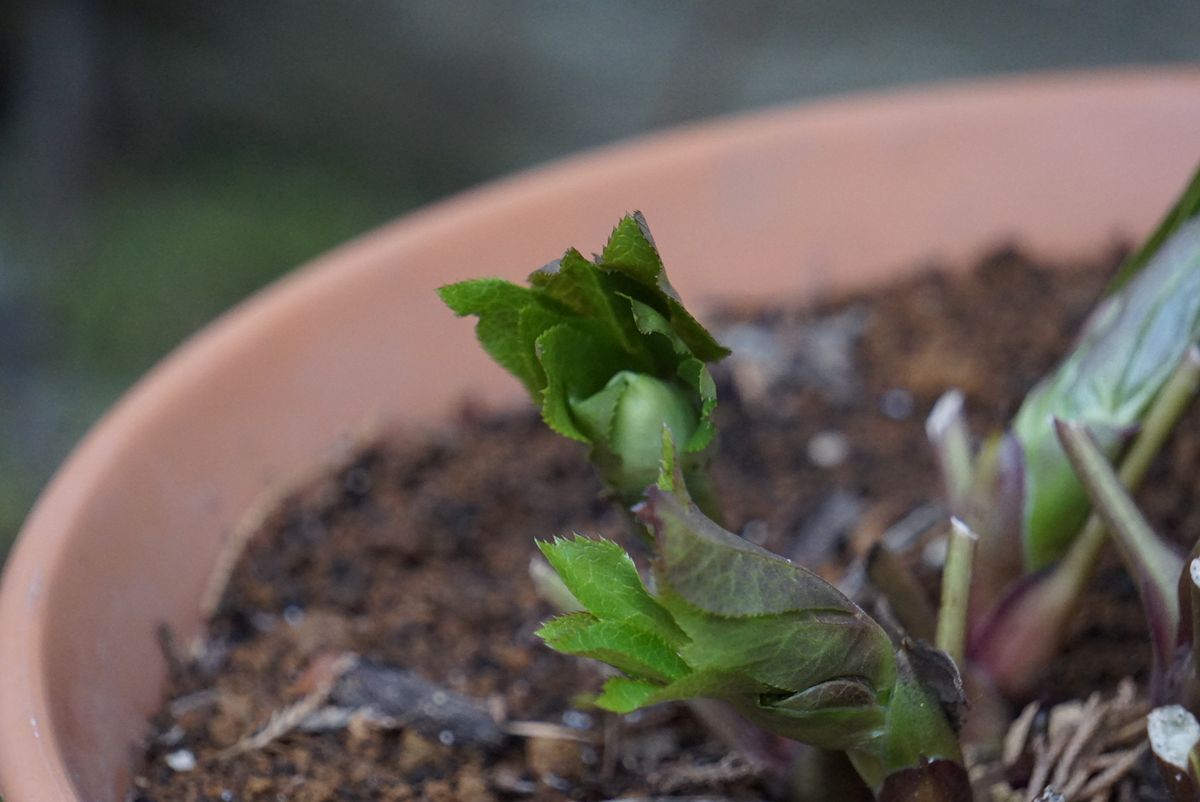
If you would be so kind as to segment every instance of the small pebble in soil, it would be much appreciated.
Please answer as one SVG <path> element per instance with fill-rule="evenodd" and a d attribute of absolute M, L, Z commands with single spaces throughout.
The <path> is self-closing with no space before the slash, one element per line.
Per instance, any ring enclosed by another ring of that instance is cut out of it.
<path fill-rule="evenodd" d="M 250 615 L 250 624 L 256 632 L 265 634 L 273 631 L 278 621 L 278 617 L 272 614 L 260 611 L 256 611 Z"/>
<path fill-rule="evenodd" d="M 305 614 L 303 608 L 297 605 L 292 604 L 286 606 L 283 612 L 284 621 L 291 626 L 298 626 L 303 620 Z"/>
<path fill-rule="evenodd" d="M 931 568 L 939 568 L 945 564 L 946 556 L 948 548 L 948 540 L 944 537 L 940 537 L 930 541 L 922 551 L 921 557 L 924 564 Z"/>
<path fill-rule="evenodd" d="M 184 730 L 177 725 L 173 725 L 167 730 L 156 737 L 155 740 L 164 746 L 174 746 L 180 743 L 185 736 Z"/>
<path fill-rule="evenodd" d="M 583 745 L 575 741 L 555 738 L 534 737 L 527 740 L 525 748 L 528 764 L 533 773 L 545 784 L 563 790 L 557 783 L 564 783 L 569 787 L 570 783 L 584 776 L 586 762 L 583 758 Z"/>
<path fill-rule="evenodd" d="M 562 720 L 565 725 L 573 729 L 586 730 L 591 729 L 593 722 L 592 716 L 582 711 L 576 710 L 568 710 L 562 714 Z"/>
<path fill-rule="evenodd" d="M 879 405 L 881 413 L 890 419 L 898 421 L 906 420 L 914 414 L 915 401 L 910 391 L 903 388 L 892 388 L 887 390 L 881 395 Z"/>
<path fill-rule="evenodd" d="M 193 753 L 187 749 L 181 749 L 169 753 L 164 756 L 164 760 L 171 769 L 176 772 L 189 772 L 196 768 L 197 762 Z"/>
<path fill-rule="evenodd" d="M 806 452 L 810 462 L 817 467 L 827 469 L 835 467 L 843 463 L 849 455 L 850 447 L 847 438 L 841 432 L 829 430 L 816 433 L 808 442 Z"/>

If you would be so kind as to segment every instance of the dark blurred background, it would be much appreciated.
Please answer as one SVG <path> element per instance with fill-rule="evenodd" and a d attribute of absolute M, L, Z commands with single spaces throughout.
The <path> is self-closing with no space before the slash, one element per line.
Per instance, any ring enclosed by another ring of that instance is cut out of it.
<path fill-rule="evenodd" d="M 428 201 L 514 170 L 664 125 L 838 92 L 1045 69 L 1200 61 L 1200 3 L 1196 0 L 809 0 L 800 2 L 655 0 L 459 2 L 448 0 L 16 0 L 0 0 L 0 555 L 52 470 L 100 413 L 160 356 L 213 316 L 281 273 L 338 243 Z"/>

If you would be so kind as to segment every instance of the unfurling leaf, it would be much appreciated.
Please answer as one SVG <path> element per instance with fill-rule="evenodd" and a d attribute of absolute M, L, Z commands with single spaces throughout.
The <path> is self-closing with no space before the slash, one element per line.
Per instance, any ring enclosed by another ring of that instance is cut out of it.
<path fill-rule="evenodd" d="M 606 484 L 627 504 L 634 504 L 657 476 L 662 427 L 668 427 L 682 451 L 683 468 L 694 494 L 711 510 L 715 503 L 705 490 L 707 451 L 713 438 L 712 413 L 716 404 L 715 386 L 706 365 L 728 354 L 686 310 L 669 282 L 643 218 L 637 212 L 619 222 L 602 253 L 591 261 L 572 248 L 558 261 L 530 275 L 528 288 L 497 279 L 472 280 L 440 288 L 441 299 L 457 314 L 478 316 L 477 334 L 485 350 L 524 385 L 548 425 L 560 434 L 591 445 L 591 457 Z"/>
<path fill-rule="evenodd" d="M 1094 310 L 1078 345 L 1065 361 L 1027 396 L 1014 421 L 1013 430 L 1025 453 L 1025 556 L 1028 567 L 1036 570 L 1061 557 L 1083 524 L 1089 509 L 1088 498 L 1054 435 L 1052 418 L 1076 421 L 1087 426 L 1102 449 L 1111 459 L 1141 422 L 1150 405 L 1186 352 L 1200 337 L 1200 219 L 1191 218 L 1176 228 L 1134 276 Z"/>
<path fill-rule="evenodd" d="M 615 544 L 579 538 L 540 544 L 544 553 L 588 612 L 554 619 L 540 633 L 553 648 L 604 660 L 627 675 L 609 679 L 596 703 L 620 713 L 665 701 L 703 697 L 728 701 L 746 716 L 774 733 L 826 748 L 847 750 L 856 767 L 877 791 L 890 773 L 940 758 L 960 762 L 956 737 L 934 694 L 922 686 L 903 651 L 898 652 L 881 626 L 820 577 L 713 524 L 680 490 L 664 491 L 674 483 L 665 477 L 637 512 L 654 536 L 654 594 L 647 591 L 631 561 Z"/>
<path fill-rule="evenodd" d="M 1020 698 L 1033 690 L 1044 664 L 1057 649 L 1068 620 L 1072 618 L 1107 537 L 1106 527 L 1099 515 L 1093 514 L 1060 562 L 1012 583 L 1008 590 L 973 627 L 971 638 L 972 657 L 1006 693 Z M 1134 490 L 1140 483 L 1166 439 L 1192 401 L 1200 384 L 1200 349 L 1192 346 L 1153 402 L 1133 443 L 1122 457 L 1116 475 L 1124 486 Z M 1157 622 L 1173 608 L 1169 603 L 1159 604 L 1152 600 L 1146 608 Z M 1181 616 L 1180 644 L 1190 641 L 1191 612 Z M 1181 590 L 1179 609 L 1190 609 L 1188 592 Z M 980 568 L 991 569 L 986 553 L 981 552 Z M 1166 642 L 1160 628 L 1157 644 Z"/>

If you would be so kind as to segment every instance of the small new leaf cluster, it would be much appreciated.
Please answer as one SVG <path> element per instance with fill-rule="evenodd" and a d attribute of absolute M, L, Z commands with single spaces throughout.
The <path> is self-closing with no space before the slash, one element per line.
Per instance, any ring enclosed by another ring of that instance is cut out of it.
<path fill-rule="evenodd" d="M 715 386 L 706 364 L 729 354 L 683 307 L 666 277 L 659 255 L 640 212 L 624 218 L 616 227 L 602 252 L 590 260 L 572 248 L 559 260 L 530 275 L 528 288 L 499 279 L 472 280 L 440 288 L 441 299 L 458 314 L 479 316 L 477 334 L 486 352 L 523 383 L 549 427 L 563 435 L 591 445 L 591 458 L 605 482 L 625 504 L 633 504 L 657 476 L 661 427 L 665 424 L 684 449 L 688 481 L 704 494 L 706 451 L 713 439 L 712 413 L 716 404 Z"/>
<path fill-rule="evenodd" d="M 663 478 L 637 512 L 653 533 L 655 554 L 652 564 L 655 593 L 647 591 L 631 558 L 613 542 L 577 538 L 539 544 L 545 556 L 586 611 L 558 617 L 545 625 L 539 633 L 555 650 L 605 661 L 625 674 L 609 679 L 595 703 L 617 713 L 667 701 L 700 697 L 722 699 L 769 730 L 817 746 L 846 751 L 867 780 L 877 788 L 891 772 L 939 759 L 961 762 L 956 737 L 936 699 L 914 677 L 906 659 L 879 624 L 820 577 L 719 527 L 694 506 L 674 479 Z"/>
<path fill-rule="evenodd" d="M 721 528 L 706 468 L 713 437 L 714 384 L 706 364 L 728 354 L 684 308 L 669 284 L 644 220 L 637 213 L 620 221 L 602 252 L 589 261 L 575 250 L 529 277 L 528 288 L 492 278 L 442 287 L 440 296 L 457 314 L 479 316 L 477 334 L 487 352 L 522 382 L 553 430 L 591 446 L 591 460 L 614 495 L 635 513 L 653 554 L 653 591 L 647 588 L 632 560 L 616 543 L 578 538 L 539 544 L 559 579 L 555 597 L 568 599 L 573 612 L 546 623 L 539 634 L 556 650 L 606 662 L 624 675 L 609 679 L 596 702 L 611 711 L 626 712 L 664 701 L 703 698 L 724 700 L 771 732 L 819 746 L 846 751 L 858 772 L 881 799 L 969 799 L 970 789 L 948 706 L 961 702 L 957 691 L 945 699 L 913 669 L 918 662 L 954 665 L 929 647 L 894 642 L 882 626 L 820 577 Z"/>

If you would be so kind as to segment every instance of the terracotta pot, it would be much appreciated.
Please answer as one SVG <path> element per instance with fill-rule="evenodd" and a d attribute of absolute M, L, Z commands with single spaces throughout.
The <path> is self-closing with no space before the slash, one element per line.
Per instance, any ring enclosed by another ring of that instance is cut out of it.
<path fill-rule="evenodd" d="M 490 405 L 518 400 L 518 387 L 487 362 L 472 340 L 472 325 L 453 319 L 432 294 L 445 281 L 489 273 L 518 278 L 572 244 L 597 248 L 623 211 L 645 210 L 678 289 L 693 302 L 721 297 L 748 300 L 840 292 L 930 263 L 962 264 L 981 249 L 1013 238 L 1047 257 L 1088 254 L 1145 230 L 1181 186 L 1197 157 L 1200 138 L 1200 70 L 1184 70 L 1028 78 L 836 100 L 693 126 L 584 155 L 478 189 L 425 209 L 340 248 L 253 298 L 199 334 L 150 373 L 94 428 L 52 481 L 28 520 L 7 569 L 0 599 L 0 788 L 9 802 L 121 799 L 131 755 L 159 698 L 164 669 L 154 630 L 165 622 L 185 639 L 199 631 L 199 599 L 223 542 L 256 498 L 320 458 L 343 435 L 373 416 L 428 425 L 468 394 Z"/>

